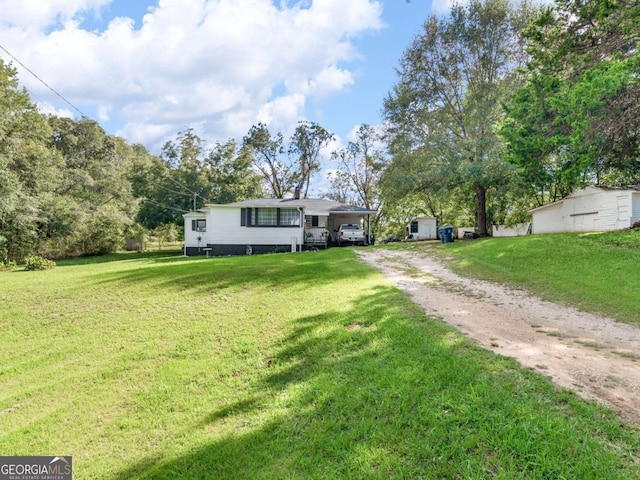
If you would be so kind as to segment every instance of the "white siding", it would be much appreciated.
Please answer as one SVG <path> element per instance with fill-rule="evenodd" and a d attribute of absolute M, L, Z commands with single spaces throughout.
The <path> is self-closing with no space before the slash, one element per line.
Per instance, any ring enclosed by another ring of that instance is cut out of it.
<path fill-rule="evenodd" d="M 430 240 L 437 239 L 437 222 L 436 218 L 425 217 L 421 217 L 417 219 L 418 223 L 418 232 L 419 240 Z"/>
<path fill-rule="evenodd" d="M 632 203 L 632 192 L 618 192 L 614 198 L 615 200 L 615 205 L 613 206 L 612 219 L 613 229 L 621 229 L 628 228 L 631 224 L 633 204 Z"/>
<path fill-rule="evenodd" d="M 636 198 L 637 192 L 615 189 L 609 190 L 593 187 L 588 187 L 561 201 L 532 212 L 534 233 L 571 232 L 607 231 L 628 228 L 633 221 L 634 215 L 640 218 L 640 198 Z"/>
<path fill-rule="evenodd" d="M 533 233 L 547 233 L 564 231 L 563 202 L 560 203 L 552 204 L 543 209 L 532 212 L 533 220 Z"/>
<path fill-rule="evenodd" d="M 207 236 L 212 224 L 207 218 L 206 225 L 206 232 L 200 232 L 192 230 L 192 220 L 202 219 L 206 219 L 205 213 L 192 214 L 194 213 L 184 215 L 184 223 L 185 245 L 187 247 L 206 247 L 207 241 Z M 200 235 L 201 241 L 197 242 Z"/>
<path fill-rule="evenodd" d="M 640 221 L 640 192 L 632 192 L 632 207 L 631 224 L 636 223 L 634 222 Z"/>
<path fill-rule="evenodd" d="M 303 241 L 303 226 L 287 228 L 279 227 L 251 227 L 241 226 L 241 208 L 237 207 L 212 207 L 209 212 L 207 218 L 207 223 L 215 226 L 215 228 L 208 228 L 207 237 L 207 243 L 214 245 L 288 245 L 292 243 L 292 237 L 296 238 L 296 244 L 300 245 Z"/>
<path fill-rule="evenodd" d="M 503 225 L 494 225 L 492 229 L 492 237 L 507 237 L 522 236 L 527 235 L 530 223 L 521 223 L 511 227 L 507 227 Z"/>

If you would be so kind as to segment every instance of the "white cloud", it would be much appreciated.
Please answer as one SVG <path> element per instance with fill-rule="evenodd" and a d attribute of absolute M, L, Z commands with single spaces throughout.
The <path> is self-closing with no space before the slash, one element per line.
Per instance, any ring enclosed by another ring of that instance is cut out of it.
<path fill-rule="evenodd" d="M 433 14 L 439 15 L 444 14 L 449 12 L 454 4 L 460 2 L 457 0 L 432 0 L 431 9 Z"/>
<path fill-rule="evenodd" d="M 0 10 L 1 14 L 0 25 L 6 25 L 26 29 L 38 29 L 80 18 L 88 14 L 97 16 L 100 8 L 112 2 L 111 0 L 0 0 Z"/>
<path fill-rule="evenodd" d="M 343 91 L 355 82 L 349 63 L 358 59 L 358 53 L 352 42 L 359 35 L 382 28 L 380 2 L 372 0 L 318 0 L 275 4 L 270 0 L 159 0 L 137 25 L 131 18 L 115 17 L 99 31 L 88 31 L 80 28 L 82 15 L 97 15 L 111 0 L 30 0 L 23 2 L 0 0 L 0 8 L 6 21 L 0 25 L 4 46 L 48 83 L 81 109 L 99 112 L 100 119 L 118 117 L 123 123 L 119 135 L 144 144 L 157 143 L 170 127 L 176 132 L 192 124 L 204 125 L 204 135 L 213 139 L 246 133 L 251 125 L 262 119 L 276 125 L 293 125 L 304 116 L 309 97 L 323 98 Z M 20 79 L 32 92 L 48 101 L 55 101 L 53 94 L 26 72 L 20 70 Z"/>
<path fill-rule="evenodd" d="M 68 109 L 64 108 L 60 109 L 57 109 L 52 105 L 48 103 L 44 103 L 37 101 L 35 103 L 39 111 L 40 112 L 46 115 L 54 115 L 58 117 L 67 118 L 73 118 L 74 116 L 72 111 Z"/>

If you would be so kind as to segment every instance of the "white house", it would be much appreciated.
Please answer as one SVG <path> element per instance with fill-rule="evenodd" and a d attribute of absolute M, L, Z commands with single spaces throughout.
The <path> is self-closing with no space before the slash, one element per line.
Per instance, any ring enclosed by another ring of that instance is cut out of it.
<path fill-rule="evenodd" d="M 343 223 L 364 225 L 364 220 L 377 211 L 320 199 L 293 199 L 256 199 L 226 204 L 209 204 L 198 211 L 184 214 L 185 236 L 184 252 L 186 256 L 203 255 L 215 256 L 260 253 L 301 251 L 305 247 L 325 247 L 331 243 L 331 234 Z M 367 238 L 372 238 L 369 230 Z"/>
<path fill-rule="evenodd" d="M 437 219 L 432 217 L 417 217 L 406 226 L 406 238 L 414 240 L 434 240 L 438 238 L 437 233 Z"/>
<path fill-rule="evenodd" d="M 532 233 L 607 231 L 628 228 L 634 223 L 640 220 L 640 187 L 608 187 L 592 186 L 577 191 L 562 200 L 531 210 L 532 216 Z"/>

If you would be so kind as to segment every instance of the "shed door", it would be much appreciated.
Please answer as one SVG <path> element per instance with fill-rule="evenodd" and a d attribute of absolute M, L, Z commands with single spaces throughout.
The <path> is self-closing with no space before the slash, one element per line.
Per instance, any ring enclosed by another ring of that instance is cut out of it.
<path fill-rule="evenodd" d="M 572 227 L 569 231 L 581 232 L 594 230 L 594 222 L 598 213 L 595 208 L 594 195 L 586 195 L 584 196 L 576 197 L 571 199 L 570 213 L 571 225 Z"/>
<path fill-rule="evenodd" d="M 629 227 L 630 225 L 632 215 L 631 214 L 630 195 L 617 195 L 617 207 L 618 216 L 616 224 L 616 228 L 620 229 Z"/>

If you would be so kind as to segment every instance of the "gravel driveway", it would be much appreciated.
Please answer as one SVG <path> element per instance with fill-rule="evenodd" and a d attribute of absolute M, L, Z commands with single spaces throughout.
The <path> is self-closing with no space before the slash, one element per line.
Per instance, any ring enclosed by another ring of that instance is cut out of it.
<path fill-rule="evenodd" d="M 497 353 L 517 359 L 521 364 L 549 377 L 557 386 L 572 389 L 583 398 L 599 402 L 618 412 L 621 417 L 627 421 L 640 424 L 640 328 L 610 319 L 582 312 L 570 307 L 547 302 L 523 292 L 487 282 L 460 277 L 449 270 L 440 262 L 423 252 L 369 249 L 357 250 L 360 258 L 380 270 L 400 288 L 408 293 L 414 302 L 423 307 L 428 315 L 452 325 L 484 347 Z"/>

